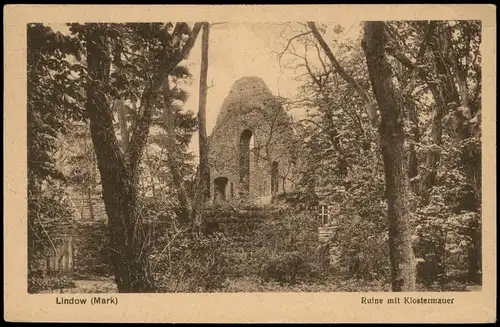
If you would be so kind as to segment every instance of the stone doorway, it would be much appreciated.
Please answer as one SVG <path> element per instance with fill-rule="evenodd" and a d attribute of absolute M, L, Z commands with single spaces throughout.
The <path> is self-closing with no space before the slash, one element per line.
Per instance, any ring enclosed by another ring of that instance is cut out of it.
<path fill-rule="evenodd" d="M 213 181 L 214 185 L 214 194 L 213 203 L 216 204 L 221 204 L 225 202 L 226 200 L 226 189 L 228 182 L 228 178 L 226 177 L 218 177 Z"/>

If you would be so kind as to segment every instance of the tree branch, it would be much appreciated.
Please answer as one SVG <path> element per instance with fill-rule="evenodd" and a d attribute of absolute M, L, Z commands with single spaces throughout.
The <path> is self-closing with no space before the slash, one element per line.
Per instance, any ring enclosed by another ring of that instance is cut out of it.
<path fill-rule="evenodd" d="M 311 34 L 311 31 L 307 31 L 309 32 L 306 32 L 296 35 L 288 40 L 288 41 L 283 51 L 279 53 L 278 54 L 278 61 L 281 62 L 282 57 L 284 54 L 288 49 L 291 45 L 293 40 L 297 39 L 298 38 L 306 35 Z"/>
<path fill-rule="evenodd" d="M 427 47 L 435 29 L 437 22 L 435 21 L 430 21 L 425 34 L 424 39 L 423 39 L 416 57 L 417 62 L 419 62 L 422 60 L 425 53 L 427 49 Z"/>
<path fill-rule="evenodd" d="M 194 45 L 203 23 L 197 22 L 194 26 L 190 36 L 188 40 L 181 50 L 176 53 L 172 58 L 167 55 L 156 74 L 154 74 L 149 84 L 144 91 L 141 97 L 141 107 L 139 111 L 143 113 L 138 119 L 137 123 L 132 133 L 129 145 L 130 157 L 130 167 L 134 172 L 137 167 L 149 134 L 149 128 L 151 123 L 153 106 L 152 102 L 156 93 L 161 86 L 165 79 L 182 60 L 187 59 L 190 51 Z"/>
<path fill-rule="evenodd" d="M 222 25 L 227 23 L 227 21 L 223 22 L 219 22 L 213 23 L 209 25 L 210 27 L 218 25 Z"/>
<path fill-rule="evenodd" d="M 312 33 L 319 43 L 321 47 L 338 73 L 349 85 L 355 89 L 358 94 L 363 100 L 365 102 L 366 110 L 371 121 L 373 125 L 376 125 L 378 118 L 375 106 L 366 89 L 365 89 L 348 73 L 344 69 L 337 60 L 330 48 L 318 30 L 314 22 L 311 21 L 307 23 Z"/>
<path fill-rule="evenodd" d="M 426 77 L 428 75 L 421 70 L 419 66 L 421 63 L 425 54 L 427 47 L 432 36 L 437 23 L 436 21 L 431 21 L 428 26 L 423 40 L 419 47 L 419 49 L 416 58 L 415 63 L 410 60 L 405 54 L 397 50 L 393 47 L 388 46 L 385 50 L 389 54 L 410 70 L 418 69 L 420 74 L 425 74 Z"/>

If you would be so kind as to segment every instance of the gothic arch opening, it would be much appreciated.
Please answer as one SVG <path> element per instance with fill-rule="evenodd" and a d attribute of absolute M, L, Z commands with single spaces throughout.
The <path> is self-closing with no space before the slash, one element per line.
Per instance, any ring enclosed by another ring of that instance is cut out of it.
<path fill-rule="evenodd" d="M 241 191 L 246 192 L 244 193 L 249 193 L 250 189 L 250 153 L 251 149 L 250 148 L 253 135 L 252 130 L 247 129 L 242 132 L 240 139 L 240 143 L 239 152 L 240 158 L 239 165 L 240 185 Z"/>
<path fill-rule="evenodd" d="M 225 202 L 226 200 L 226 187 L 228 183 L 228 178 L 224 177 L 218 177 L 213 180 L 214 185 L 214 196 L 213 203 L 216 204 L 221 204 Z"/>

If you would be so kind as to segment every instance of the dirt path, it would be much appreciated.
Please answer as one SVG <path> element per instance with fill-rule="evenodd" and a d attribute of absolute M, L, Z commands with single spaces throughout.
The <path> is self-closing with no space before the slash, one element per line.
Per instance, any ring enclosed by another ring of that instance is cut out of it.
<path fill-rule="evenodd" d="M 67 289 L 59 290 L 45 290 L 40 292 L 41 294 L 46 293 L 71 293 L 75 294 L 88 293 L 117 293 L 116 284 L 111 280 L 74 280 L 75 287 Z"/>

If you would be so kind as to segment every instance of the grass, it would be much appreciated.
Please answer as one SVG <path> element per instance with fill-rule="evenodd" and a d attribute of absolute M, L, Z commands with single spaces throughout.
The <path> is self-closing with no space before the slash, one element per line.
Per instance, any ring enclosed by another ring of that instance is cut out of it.
<path fill-rule="evenodd" d="M 375 280 L 371 281 L 365 281 L 357 279 L 332 279 L 321 282 L 308 282 L 310 283 L 298 282 L 293 285 L 283 284 L 272 282 L 263 283 L 258 277 L 252 277 L 246 276 L 241 278 L 227 279 L 224 289 L 220 292 L 227 293 L 252 292 L 390 292 L 391 288 L 389 283 Z M 98 280 L 74 280 L 75 287 L 68 289 L 64 289 L 63 293 L 85 294 L 90 293 L 117 293 L 116 285 L 112 278 L 101 278 Z M 455 283 L 446 284 L 445 290 L 450 292 L 463 291 L 470 292 L 481 291 L 481 285 L 467 285 Z M 422 284 L 417 284 L 417 292 L 441 292 L 441 287 L 437 284 L 426 286 Z M 52 291 L 45 291 L 41 293 L 49 293 Z M 61 292 L 57 290 L 54 292 Z"/>

